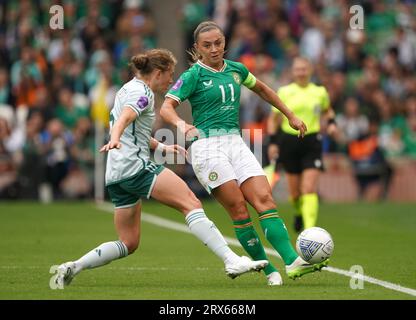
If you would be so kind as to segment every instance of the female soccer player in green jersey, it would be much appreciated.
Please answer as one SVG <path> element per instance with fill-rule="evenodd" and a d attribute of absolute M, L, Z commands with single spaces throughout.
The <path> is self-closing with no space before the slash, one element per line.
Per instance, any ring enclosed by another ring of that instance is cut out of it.
<path fill-rule="evenodd" d="M 114 223 L 120 240 L 103 243 L 74 262 L 70 261 L 59 266 L 54 280 L 57 286 L 62 287 L 70 283 L 76 274 L 83 270 L 98 267 L 133 253 L 139 246 L 141 217 L 141 199 L 151 197 L 162 203 L 175 208 L 183 214 L 191 232 L 224 261 L 226 274 L 232 278 L 247 272 L 261 270 L 268 264 L 268 260 L 253 261 L 247 257 L 240 257 L 231 250 L 212 221 L 207 218 L 200 202 L 182 179 L 170 170 L 149 160 L 150 148 L 169 153 L 187 152 L 179 145 L 165 145 L 150 137 L 155 117 L 153 92 L 164 93 L 172 82 L 172 77 L 176 61 L 171 52 L 163 49 L 155 49 L 139 55 L 132 57 L 132 63 L 137 71 L 136 76 L 118 91 L 110 117 L 110 141 L 101 148 L 100 152 L 108 152 L 106 175 L 106 187 L 115 206 Z"/>
<path fill-rule="evenodd" d="M 200 182 L 225 208 L 233 221 L 237 237 L 242 245 L 254 260 L 267 258 L 263 247 L 251 221 L 246 202 L 253 206 L 259 215 L 260 223 L 267 239 L 285 261 L 287 276 L 294 278 L 321 268 L 328 262 L 317 265 L 310 265 L 300 258 L 292 246 L 285 226 L 278 214 L 269 184 L 260 165 L 240 136 L 239 114 L 240 104 L 240 86 L 244 85 L 281 111 L 287 117 L 291 127 L 298 131 L 301 137 L 306 133 L 306 125 L 299 119 L 281 102 L 272 89 L 252 75 L 243 64 L 224 59 L 225 38 L 223 32 L 217 24 L 208 21 L 200 24 L 193 33 L 195 41 L 193 55 L 195 63 L 183 73 L 166 95 L 161 110 L 161 116 L 167 122 L 182 129 L 187 138 L 196 137 L 190 149 L 190 157 L 195 174 Z M 192 106 L 193 125 L 185 123 L 178 115 L 175 108 L 187 98 Z M 276 268 L 270 264 L 265 269 L 269 285 L 282 285 L 282 279 Z"/>
<path fill-rule="evenodd" d="M 320 132 L 320 125 L 321 115 L 328 120 L 327 133 L 332 136 L 337 134 L 337 129 L 334 119 L 335 114 L 330 106 L 329 96 L 324 86 L 318 86 L 310 81 L 313 69 L 311 64 L 306 58 L 298 57 L 293 60 L 292 73 L 294 82 L 280 88 L 277 93 L 281 100 L 298 116 L 304 120 L 309 130 L 302 140 L 296 138 L 297 131 L 292 128 L 285 117 L 281 117 L 280 111 L 273 108 L 269 120 L 269 134 L 274 134 L 279 124 L 281 128 L 280 136 L 276 139 L 279 145 L 279 159 L 286 173 L 290 195 L 290 200 L 296 211 L 294 227 L 297 232 L 301 231 L 303 227 L 307 229 L 316 225 L 318 214 L 318 198 L 317 191 L 319 174 L 323 170 L 322 153 L 322 144 Z M 278 144 L 269 144 L 269 155 L 277 152 Z"/>

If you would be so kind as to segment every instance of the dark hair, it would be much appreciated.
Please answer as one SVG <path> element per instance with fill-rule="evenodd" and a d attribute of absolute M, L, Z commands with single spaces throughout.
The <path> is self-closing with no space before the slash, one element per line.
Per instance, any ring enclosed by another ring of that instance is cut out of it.
<path fill-rule="evenodd" d="M 138 54 L 132 57 L 129 65 L 133 67 L 138 71 L 139 71 L 141 75 L 146 75 L 152 73 L 156 69 L 163 71 L 167 71 L 170 67 L 176 65 L 177 61 L 173 54 L 169 50 L 165 49 L 153 49 L 147 51 L 143 53 Z"/>
<path fill-rule="evenodd" d="M 219 30 L 224 36 L 224 34 L 223 30 L 219 27 L 219 25 L 212 21 L 204 21 L 199 24 L 194 31 L 193 36 L 195 44 L 196 43 L 197 43 L 200 33 L 205 32 L 207 32 L 211 30 L 215 29 Z M 200 55 L 194 47 L 187 51 L 187 52 L 191 57 L 192 62 L 195 62 L 202 57 Z"/>

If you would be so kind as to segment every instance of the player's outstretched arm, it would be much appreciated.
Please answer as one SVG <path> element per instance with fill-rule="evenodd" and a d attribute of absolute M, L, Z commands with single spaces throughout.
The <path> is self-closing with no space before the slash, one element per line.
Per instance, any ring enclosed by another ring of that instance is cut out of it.
<path fill-rule="evenodd" d="M 170 153 L 181 154 L 185 157 L 187 156 L 187 152 L 186 149 L 181 146 L 177 144 L 171 145 L 166 145 L 161 142 L 158 141 L 152 137 L 150 141 L 150 148 L 153 150 L 160 150 L 161 152 L 165 151 L 166 153 Z"/>
<path fill-rule="evenodd" d="M 119 118 L 117 120 L 114 125 L 111 129 L 110 136 L 110 141 L 106 144 L 100 148 L 100 152 L 107 152 L 112 149 L 117 148 L 117 149 L 121 148 L 120 138 L 124 131 L 127 126 L 137 118 L 137 114 L 134 110 L 129 107 L 124 107 Z"/>
<path fill-rule="evenodd" d="M 306 134 L 307 128 L 303 121 L 296 117 L 292 111 L 285 105 L 274 91 L 268 86 L 263 82 L 257 79 L 255 85 L 250 89 L 257 94 L 263 99 L 272 105 L 279 110 L 288 118 L 290 126 L 295 129 L 299 131 L 299 136 L 302 137 Z"/>
<path fill-rule="evenodd" d="M 164 121 L 180 129 L 182 133 L 184 133 L 186 137 L 191 137 L 198 136 L 198 130 L 194 126 L 187 123 L 181 118 L 180 118 L 175 109 L 180 104 L 172 98 L 166 97 L 160 111 L 160 115 Z"/>

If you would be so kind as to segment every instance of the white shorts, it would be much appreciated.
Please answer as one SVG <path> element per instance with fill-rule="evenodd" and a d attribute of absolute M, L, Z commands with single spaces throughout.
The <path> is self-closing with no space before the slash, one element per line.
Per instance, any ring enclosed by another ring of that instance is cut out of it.
<path fill-rule="evenodd" d="M 265 176 L 264 171 L 254 155 L 239 135 L 225 135 L 206 138 L 195 141 L 188 150 L 193 169 L 197 178 L 204 188 L 211 194 L 211 190 L 231 180 L 236 180 L 239 186 L 246 180 L 251 177 L 258 176 Z"/>

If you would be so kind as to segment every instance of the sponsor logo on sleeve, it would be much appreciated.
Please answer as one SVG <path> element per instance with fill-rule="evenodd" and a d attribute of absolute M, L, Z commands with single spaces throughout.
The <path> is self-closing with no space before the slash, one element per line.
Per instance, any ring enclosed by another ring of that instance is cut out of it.
<path fill-rule="evenodd" d="M 141 110 L 143 110 L 148 106 L 149 102 L 147 97 L 146 96 L 142 96 L 138 99 L 137 104 L 138 108 Z"/>
<path fill-rule="evenodd" d="M 176 90 L 180 89 L 183 84 L 183 80 L 182 79 L 178 79 L 174 85 L 173 84 L 172 90 Z"/>

